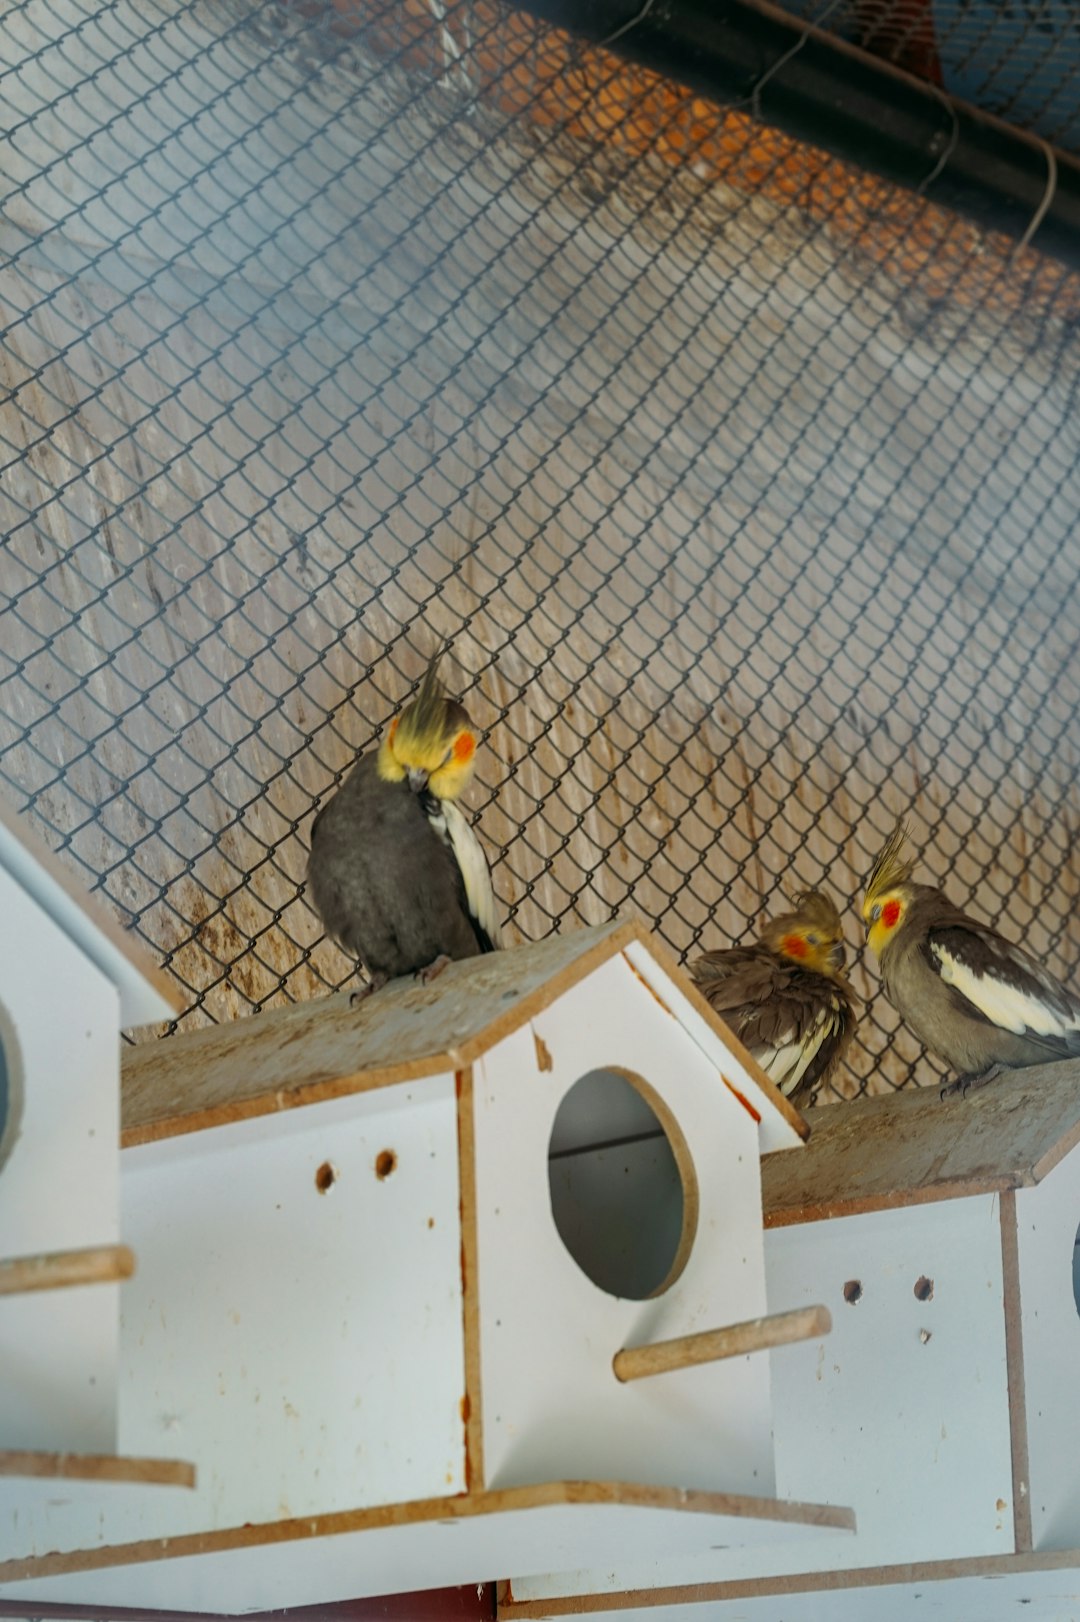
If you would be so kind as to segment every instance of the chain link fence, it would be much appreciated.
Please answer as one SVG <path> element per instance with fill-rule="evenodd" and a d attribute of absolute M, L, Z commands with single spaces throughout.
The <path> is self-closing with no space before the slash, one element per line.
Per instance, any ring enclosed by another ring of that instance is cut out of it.
<path fill-rule="evenodd" d="M 312 6 L 27 0 L 5 12 L 0 453 L 0 788 L 165 963 L 189 996 L 185 1028 L 343 986 L 353 968 L 326 939 L 302 892 L 311 814 L 395 712 L 441 640 L 453 643 L 446 673 L 487 735 L 471 800 L 515 941 L 636 910 L 680 956 L 751 937 L 785 891 L 820 883 L 850 906 L 896 814 L 909 814 L 925 873 L 1072 977 L 1080 954 L 1076 820 L 1078 558 L 1077 278 L 803 146 L 488 1 Z M 860 958 L 851 976 L 866 1006 L 841 1093 L 933 1080 L 936 1072 L 877 992 L 876 970 Z"/>
<path fill-rule="evenodd" d="M 1067 152 L 1080 152 L 1080 11 L 1068 0 L 789 0 L 788 9 L 912 74 L 942 87 L 946 92 L 1037 134 Z"/>

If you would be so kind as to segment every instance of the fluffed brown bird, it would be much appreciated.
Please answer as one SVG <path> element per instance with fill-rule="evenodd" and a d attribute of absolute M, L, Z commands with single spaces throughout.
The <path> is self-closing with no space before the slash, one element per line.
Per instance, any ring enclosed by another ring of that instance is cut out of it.
<path fill-rule="evenodd" d="M 781 1091 L 794 1100 L 805 1102 L 832 1077 L 855 1028 L 854 993 L 841 973 L 845 957 L 840 916 L 833 902 L 819 890 L 808 890 L 795 898 L 791 911 L 769 921 L 756 944 L 704 953 L 689 966 L 695 984 Z"/>
<path fill-rule="evenodd" d="M 312 826 L 308 884 L 314 905 L 332 938 L 359 961 L 372 991 L 393 977 L 416 972 L 428 979 L 448 962 L 496 949 L 500 944 L 496 902 L 486 857 L 475 832 L 456 802 L 471 778 L 478 738 L 465 708 L 447 695 L 439 676 L 437 655 L 425 675 L 416 698 L 390 724 L 378 749 L 362 756 L 340 788 L 318 813 Z"/>
<path fill-rule="evenodd" d="M 942 1095 L 982 1083 L 1006 1068 L 1020 1068 L 1080 1055 L 1080 1001 L 1032 956 L 987 925 L 968 916 L 935 887 L 912 882 L 913 861 L 902 856 L 907 830 L 899 822 L 878 858 L 866 888 L 862 910 L 870 947 L 877 956 L 885 995 L 922 1043 L 960 1075 L 957 1081 L 942 1089 Z"/>

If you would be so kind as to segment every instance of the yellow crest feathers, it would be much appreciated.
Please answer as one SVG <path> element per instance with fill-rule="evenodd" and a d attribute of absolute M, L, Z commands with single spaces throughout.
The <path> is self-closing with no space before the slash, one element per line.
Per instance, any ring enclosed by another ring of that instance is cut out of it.
<path fill-rule="evenodd" d="M 838 936 L 841 932 L 841 920 L 839 912 L 832 900 L 822 891 L 811 889 L 797 894 L 793 899 L 793 914 L 810 927 L 816 927 L 824 933 Z"/>
<path fill-rule="evenodd" d="M 421 745 L 441 739 L 457 724 L 460 707 L 448 699 L 439 672 L 440 664 L 444 650 L 439 650 L 432 659 L 421 681 L 416 697 L 402 712 L 397 729 L 397 746 Z"/>
<path fill-rule="evenodd" d="M 842 935 L 842 922 L 838 909 L 824 892 L 813 888 L 788 897 L 790 910 L 769 920 L 765 927 L 762 937 L 767 943 L 774 944 L 787 933 L 793 931 L 817 931 L 827 940 L 839 940 Z"/>
<path fill-rule="evenodd" d="M 869 907 L 880 896 L 909 881 L 915 865 L 914 860 L 902 857 L 903 848 L 908 835 L 907 827 L 901 818 L 897 823 L 878 857 L 866 886 L 863 907 Z"/>

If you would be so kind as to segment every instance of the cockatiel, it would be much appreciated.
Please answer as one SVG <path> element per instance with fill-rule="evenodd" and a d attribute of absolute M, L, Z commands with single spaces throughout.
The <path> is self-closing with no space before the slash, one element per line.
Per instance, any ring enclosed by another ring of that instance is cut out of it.
<path fill-rule="evenodd" d="M 805 1099 L 823 1085 L 834 1072 L 856 1024 L 853 990 L 840 973 L 845 960 L 840 916 L 834 904 L 821 891 L 809 890 L 794 898 L 792 911 L 769 921 L 756 945 L 707 952 L 690 964 L 690 976 L 714 1009 L 720 1014 L 784 1095 Z"/>
<path fill-rule="evenodd" d="M 448 963 L 500 947 L 496 902 L 488 866 L 481 844 L 457 802 L 472 774 L 478 737 L 463 706 L 447 696 L 439 676 L 437 655 L 423 678 L 417 697 L 391 722 L 377 750 L 366 753 L 313 821 L 307 878 L 312 900 L 329 933 L 345 951 L 357 957 L 368 979 L 364 995 L 392 978 L 414 972 L 429 980 Z"/>
<path fill-rule="evenodd" d="M 1033 958 L 989 926 L 967 916 L 938 889 L 910 881 L 914 863 L 901 856 L 907 831 L 900 823 L 879 856 L 866 888 L 862 909 L 869 944 L 878 959 L 885 995 L 926 1047 L 960 1074 L 957 1081 L 942 1089 L 942 1096 L 991 1079 L 1002 1068 L 1020 1068 L 1080 1054 L 1080 1002 Z"/>

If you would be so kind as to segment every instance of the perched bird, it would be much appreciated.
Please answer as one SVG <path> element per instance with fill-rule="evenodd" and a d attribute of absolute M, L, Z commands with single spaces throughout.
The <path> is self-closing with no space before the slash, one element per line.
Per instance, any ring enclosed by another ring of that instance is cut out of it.
<path fill-rule="evenodd" d="M 463 706 L 447 695 L 439 676 L 437 655 L 425 674 L 416 698 L 391 722 L 377 750 L 362 755 L 346 780 L 313 820 L 307 879 L 313 903 L 332 938 L 359 961 L 368 979 L 363 996 L 395 977 L 414 972 L 429 980 L 451 961 L 497 949 L 500 945 L 496 903 L 486 857 L 475 832 L 457 803 L 472 774 L 478 737 Z"/>
<path fill-rule="evenodd" d="M 942 1089 L 942 1096 L 988 1081 L 1002 1069 L 1030 1066 L 1080 1054 L 1080 1001 L 1028 954 L 987 925 L 968 917 L 938 889 L 910 881 L 915 862 L 902 857 L 906 829 L 899 823 L 881 853 L 867 885 L 862 910 L 870 947 L 878 958 L 885 995 L 926 1047 L 960 1074 L 958 1080 Z"/>
<path fill-rule="evenodd" d="M 789 1097 L 807 1099 L 831 1077 L 848 1043 L 856 1022 L 853 991 L 840 972 L 846 959 L 840 917 L 834 904 L 821 891 L 809 890 L 795 898 L 792 911 L 768 921 L 757 944 L 703 953 L 689 967 L 694 982 L 781 1091 Z"/>

